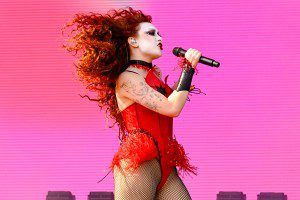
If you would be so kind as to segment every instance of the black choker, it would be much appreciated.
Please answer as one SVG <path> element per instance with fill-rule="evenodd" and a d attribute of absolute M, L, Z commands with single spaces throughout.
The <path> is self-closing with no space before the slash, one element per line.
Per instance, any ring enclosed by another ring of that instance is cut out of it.
<path fill-rule="evenodd" d="M 140 60 L 129 60 L 128 65 L 133 64 L 137 64 L 147 67 L 151 69 L 153 67 L 152 64 L 153 63 L 148 63 L 148 62 Z"/>

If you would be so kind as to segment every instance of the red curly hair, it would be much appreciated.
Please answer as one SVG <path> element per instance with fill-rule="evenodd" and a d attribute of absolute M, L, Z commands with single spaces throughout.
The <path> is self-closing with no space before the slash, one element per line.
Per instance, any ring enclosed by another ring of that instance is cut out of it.
<path fill-rule="evenodd" d="M 80 13 L 75 15 L 71 22 L 65 24 L 61 31 L 63 35 L 66 28 L 74 26 L 71 33 L 75 32 L 74 36 L 68 35 L 69 39 L 67 41 L 71 43 L 71 46 L 63 45 L 61 46 L 70 52 L 75 51 L 74 57 L 79 52 L 81 53 L 77 64 L 75 64 L 79 80 L 83 82 L 87 89 L 91 91 L 96 91 L 97 95 L 97 99 L 91 99 L 88 95 L 81 96 L 82 98 L 86 97 L 91 101 L 97 101 L 100 109 L 106 108 L 106 117 L 108 120 L 108 116 L 115 121 L 114 122 L 110 129 L 117 123 L 119 127 L 119 139 L 122 140 L 125 132 L 125 125 L 118 107 L 115 92 L 116 80 L 120 74 L 126 69 L 129 58 L 129 47 L 127 41 L 128 37 L 135 36 L 139 29 L 139 23 L 144 22 L 152 23 L 152 16 L 143 14 L 142 11 L 128 7 L 128 9 L 121 9 L 117 10 L 113 9 L 109 10 L 106 14 L 99 14 L 91 12 L 87 14 Z M 122 137 L 120 137 L 120 133 L 122 133 Z"/>

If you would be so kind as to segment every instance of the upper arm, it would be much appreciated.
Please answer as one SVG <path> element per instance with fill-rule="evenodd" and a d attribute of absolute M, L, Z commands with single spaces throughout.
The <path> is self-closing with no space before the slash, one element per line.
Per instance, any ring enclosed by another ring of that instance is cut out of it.
<path fill-rule="evenodd" d="M 140 75 L 132 73 L 124 72 L 119 76 L 119 77 L 117 81 L 118 92 L 119 91 L 121 95 L 134 101 L 144 106 L 149 109 L 164 115 L 171 117 L 175 117 L 177 116 L 172 102 L 167 100 L 169 99 L 151 87 L 147 84 L 144 78 Z"/>

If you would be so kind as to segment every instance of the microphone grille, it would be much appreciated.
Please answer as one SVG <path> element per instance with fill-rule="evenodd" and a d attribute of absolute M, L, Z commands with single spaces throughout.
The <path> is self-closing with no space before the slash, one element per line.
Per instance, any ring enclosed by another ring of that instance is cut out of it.
<path fill-rule="evenodd" d="M 173 50 L 173 54 L 178 57 L 179 55 L 179 51 L 180 47 L 175 47 Z"/>

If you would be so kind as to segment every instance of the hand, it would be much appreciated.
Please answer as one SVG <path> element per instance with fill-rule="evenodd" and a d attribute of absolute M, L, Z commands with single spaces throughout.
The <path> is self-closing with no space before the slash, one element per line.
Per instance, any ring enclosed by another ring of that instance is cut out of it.
<path fill-rule="evenodd" d="M 191 48 L 189 48 L 185 54 L 185 58 L 192 63 L 192 67 L 195 68 L 196 68 L 197 65 L 201 56 L 201 52 L 198 51 L 198 50 Z"/>

